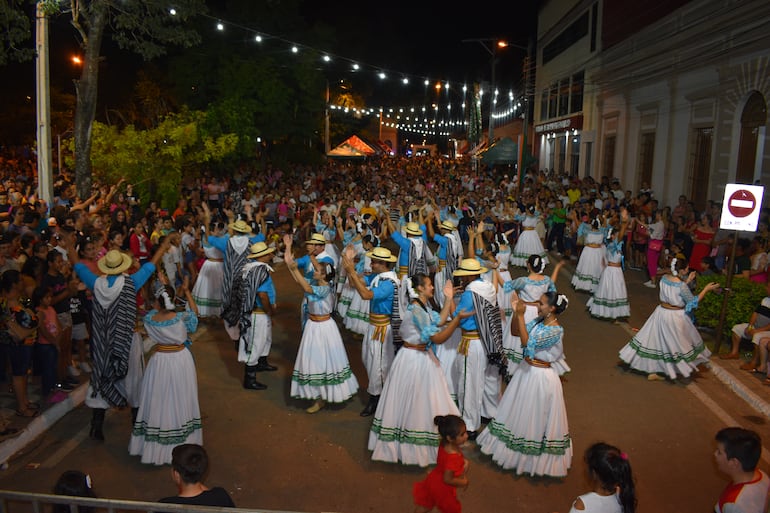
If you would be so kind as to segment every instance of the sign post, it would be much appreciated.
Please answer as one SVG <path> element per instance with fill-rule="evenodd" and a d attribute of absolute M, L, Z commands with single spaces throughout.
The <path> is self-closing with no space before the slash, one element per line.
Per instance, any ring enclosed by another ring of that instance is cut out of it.
<path fill-rule="evenodd" d="M 713 353 L 718 355 L 723 337 L 723 332 L 728 300 L 731 293 L 731 286 L 735 268 L 734 264 L 737 241 L 739 231 L 755 232 L 757 228 L 763 195 L 764 187 L 740 184 L 726 184 L 720 223 L 720 229 L 734 230 L 731 252 L 728 262 L 728 270 L 716 336 L 715 347 Z"/>

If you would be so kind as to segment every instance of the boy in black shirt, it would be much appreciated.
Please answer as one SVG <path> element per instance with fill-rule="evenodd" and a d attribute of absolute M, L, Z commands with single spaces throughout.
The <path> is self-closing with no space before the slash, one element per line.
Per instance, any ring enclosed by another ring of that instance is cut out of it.
<path fill-rule="evenodd" d="M 220 487 L 209 488 L 202 482 L 208 469 L 208 457 L 204 448 L 197 444 L 182 444 L 172 449 L 172 478 L 178 489 L 178 495 L 158 500 L 162 503 L 168 503 L 226 507 L 235 507 L 234 503 L 226 490 Z"/>

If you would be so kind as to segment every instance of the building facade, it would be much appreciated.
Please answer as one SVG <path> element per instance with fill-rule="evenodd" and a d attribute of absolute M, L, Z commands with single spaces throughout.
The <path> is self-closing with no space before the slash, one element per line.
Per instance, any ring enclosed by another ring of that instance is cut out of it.
<path fill-rule="evenodd" d="M 770 148 L 767 131 L 767 106 L 770 90 L 770 1 L 671 0 L 636 3 L 624 0 L 594 1 L 555 0 L 545 3 L 539 16 L 538 59 L 534 129 L 540 167 L 582 176 L 618 178 L 624 188 L 635 192 L 650 187 L 663 205 L 675 205 L 679 194 L 685 194 L 701 210 L 709 200 L 722 201 L 725 183 L 765 183 L 770 177 Z"/>

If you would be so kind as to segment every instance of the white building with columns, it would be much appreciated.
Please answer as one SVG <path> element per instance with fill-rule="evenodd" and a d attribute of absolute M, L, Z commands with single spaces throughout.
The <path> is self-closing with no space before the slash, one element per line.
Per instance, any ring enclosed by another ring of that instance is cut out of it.
<path fill-rule="evenodd" d="M 675 205 L 680 194 L 695 202 L 696 209 L 704 209 L 709 200 L 722 201 L 725 183 L 770 183 L 770 146 L 767 131 L 767 105 L 770 89 L 770 2 L 754 0 L 676 0 L 642 3 L 625 0 L 551 0 L 544 3 L 539 14 L 534 125 L 535 151 L 541 168 L 554 169 L 571 175 L 616 178 L 635 195 L 642 187 L 650 187 L 662 205 Z"/>

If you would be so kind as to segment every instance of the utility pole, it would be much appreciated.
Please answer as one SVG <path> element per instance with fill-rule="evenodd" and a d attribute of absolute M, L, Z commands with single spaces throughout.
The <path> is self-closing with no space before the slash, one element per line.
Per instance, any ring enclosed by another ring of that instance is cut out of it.
<path fill-rule="evenodd" d="M 531 105 L 530 98 L 532 93 L 531 78 L 531 70 L 535 67 L 532 61 L 533 45 L 532 39 L 530 39 L 527 46 L 527 56 L 525 60 L 526 64 L 524 70 L 524 96 L 525 100 L 522 133 L 522 148 L 519 149 L 518 174 L 518 178 L 519 188 L 522 184 L 524 156 L 527 149 L 528 123 L 529 119 L 529 113 Z"/>
<path fill-rule="evenodd" d="M 43 2 L 39 1 L 36 5 L 36 88 L 37 146 L 38 195 L 50 208 L 53 199 L 52 174 L 52 148 L 50 112 L 49 67 L 48 44 L 48 21 Z"/>
<path fill-rule="evenodd" d="M 329 83 L 327 79 L 326 84 L 326 90 L 324 124 L 325 131 L 324 136 L 325 150 L 325 154 L 328 154 L 330 150 L 330 113 L 329 111 L 330 93 Z"/>

